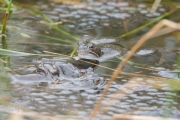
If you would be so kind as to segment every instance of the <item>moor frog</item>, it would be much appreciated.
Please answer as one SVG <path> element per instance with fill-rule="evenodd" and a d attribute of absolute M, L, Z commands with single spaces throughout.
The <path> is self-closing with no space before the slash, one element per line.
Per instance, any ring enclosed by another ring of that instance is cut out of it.
<path fill-rule="evenodd" d="M 96 45 L 92 43 L 87 43 L 86 45 L 83 41 L 79 42 L 79 46 L 77 52 L 78 50 L 78 57 L 81 59 L 96 60 L 100 62 L 101 62 L 114 57 L 118 55 L 122 56 L 126 54 L 127 53 L 127 49 L 126 49 L 122 47 L 117 46 L 109 44 L 107 45 L 101 44 L 103 45 Z"/>

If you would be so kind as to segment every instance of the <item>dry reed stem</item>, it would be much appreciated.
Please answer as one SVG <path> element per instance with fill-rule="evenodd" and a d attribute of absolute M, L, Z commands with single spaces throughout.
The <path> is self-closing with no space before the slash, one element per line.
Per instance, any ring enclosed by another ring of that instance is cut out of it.
<path fill-rule="evenodd" d="M 159 70 L 151 68 L 146 68 L 139 66 L 134 66 L 134 67 L 146 70 L 157 72 L 163 71 L 164 70 Z"/>
<path fill-rule="evenodd" d="M 119 74 L 127 76 L 135 77 L 148 78 L 162 80 L 172 80 L 170 78 L 166 78 L 154 76 L 146 75 L 142 74 L 132 73 L 120 72 Z M 109 76 L 110 78 L 111 75 L 104 74 L 100 74 L 104 76 Z"/>
<path fill-rule="evenodd" d="M 90 116 L 90 120 L 92 120 L 93 117 L 95 117 L 96 113 L 99 109 L 101 104 L 101 102 L 106 94 L 111 85 L 117 76 L 118 76 L 119 72 L 121 72 L 122 69 L 126 63 L 132 56 L 142 44 L 143 44 L 155 33 L 161 28 L 164 26 L 166 26 L 174 28 L 180 30 L 180 24 L 178 24 L 169 20 L 163 19 L 165 20 L 162 20 L 157 24 L 147 33 L 133 46 L 124 59 L 118 66 L 114 72 L 113 73 L 111 77 L 109 82 L 108 82 L 99 99 L 97 102 L 97 103 L 93 109 L 91 114 Z"/>
<path fill-rule="evenodd" d="M 149 39 L 161 36 L 175 31 L 176 30 L 178 30 L 174 28 L 164 27 L 159 30 L 158 31 L 158 32 L 152 35 Z M 135 39 L 139 39 L 143 36 L 140 36 L 133 38 L 133 41 Z M 178 24 L 180 24 L 179 22 Z"/>
<path fill-rule="evenodd" d="M 141 74 L 131 73 L 121 72 L 118 74 L 124 75 L 136 77 L 147 77 L 151 78 L 164 80 L 168 80 L 168 78 L 165 78 L 153 76 L 149 76 Z M 94 65 L 95 65 L 99 67 L 107 69 L 113 71 L 114 71 L 116 70 L 108 67 L 93 63 L 83 60 L 78 60 L 84 62 Z M 48 51 L 43 51 L 43 52 L 51 54 L 54 54 L 67 57 L 71 58 L 73 58 L 67 55 L 56 53 Z"/>
<path fill-rule="evenodd" d="M 131 94 L 131 92 L 132 91 L 133 91 L 144 86 L 144 81 L 147 85 L 151 85 L 151 87 L 156 88 L 161 88 L 157 85 L 153 85 L 155 84 L 153 82 L 152 84 L 147 82 L 148 80 L 152 80 L 148 77 L 148 78 L 145 77 L 141 79 L 137 79 L 140 77 L 134 77 L 130 79 L 129 79 L 127 83 L 126 82 L 123 86 L 119 86 L 117 90 L 116 91 L 111 93 L 112 94 L 108 94 L 107 98 L 103 100 L 104 101 L 102 102 L 106 104 L 103 104 L 103 108 L 102 107 L 101 114 L 107 111 L 107 109 L 103 109 L 104 107 L 107 108 L 105 107 L 110 107 L 115 105 L 121 102 L 122 98 L 123 99 L 130 94 Z M 130 114 L 130 112 L 137 111 L 138 109 L 139 108 L 135 108 L 135 110 L 128 111 L 128 114 Z M 164 82 L 158 79 L 157 79 L 153 81 L 157 82 L 156 83 L 160 82 Z M 146 112 L 145 110 L 142 112 Z M 130 91 L 129 93 L 128 91 L 129 91 Z"/>
<path fill-rule="evenodd" d="M 123 21 L 123 26 L 126 33 L 129 31 L 127 23 L 125 19 Z"/>
<path fill-rule="evenodd" d="M 4 22 L 2 28 L 1 34 L 5 34 L 6 25 L 9 13 L 7 12 L 6 11 L 4 18 Z"/>
<path fill-rule="evenodd" d="M 60 43 L 55 44 L 51 43 L 47 43 L 43 42 L 44 43 L 38 42 L 26 42 L 28 44 L 40 44 L 44 45 L 57 46 L 68 46 L 72 47 L 74 45 L 62 44 L 58 44 Z M 14 43 L 19 44 L 25 44 L 25 42 L 12 41 L 9 43 L 9 45 L 12 44 L 14 45 Z M 37 40 L 36 39 L 36 41 L 37 41 Z"/>
<path fill-rule="evenodd" d="M 173 28 L 165 27 L 161 29 L 156 33 L 152 36 L 149 38 L 154 38 L 162 35 L 170 33 L 178 29 Z"/>
<path fill-rule="evenodd" d="M 7 63 L 7 61 L 0 58 L 0 61 L 3 63 Z"/>
<path fill-rule="evenodd" d="M 150 13 L 155 13 L 161 1 L 162 0 L 155 0 L 150 11 Z"/>
<path fill-rule="evenodd" d="M 127 115 L 121 114 L 122 115 L 118 114 L 116 115 L 114 115 L 111 120 L 180 120 L 180 119 L 170 118 L 164 118 L 156 117 L 142 116 L 131 115 Z"/>
<path fill-rule="evenodd" d="M 60 77 L 58 77 L 58 79 L 54 82 L 52 86 L 55 87 L 56 84 L 60 81 Z"/>

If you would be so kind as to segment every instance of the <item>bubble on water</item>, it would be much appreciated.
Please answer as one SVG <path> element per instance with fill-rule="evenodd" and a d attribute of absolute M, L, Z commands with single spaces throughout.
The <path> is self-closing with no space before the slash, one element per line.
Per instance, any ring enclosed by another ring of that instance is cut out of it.
<path fill-rule="evenodd" d="M 173 90 L 172 88 L 168 87 L 164 87 L 160 89 L 168 91 Z"/>
<path fill-rule="evenodd" d="M 157 12 L 153 13 L 154 16 L 160 16 L 161 14 Z"/>
<path fill-rule="evenodd" d="M 143 8 L 147 7 L 146 6 L 145 4 L 138 4 L 138 7 Z"/>
<path fill-rule="evenodd" d="M 125 13 L 114 13 L 112 14 L 107 14 L 110 16 L 115 18 L 124 19 L 131 16 L 129 15 L 131 14 Z"/>
<path fill-rule="evenodd" d="M 105 6 L 101 6 L 101 8 L 106 10 L 111 11 L 115 9 L 115 7 L 113 6 L 109 6 L 103 5 Z"/>
<path fill-rule="evenodd" d="M 129 3 L 127 2 L 120 2 L 116 3 L 112 2 L 108 4 L 111 5 L 118 7 L 124 7 L 129 6 Z"/>
<path fill-rule="evenodd" d="M 121 12 L 119 9 L 115 9 L 111 12 L 116 13 L 121 13 Z"/>
<path fill-rule="evenodd" d="M 155 110 L 159 107 L 155 106 L 151 106 L 150 105 L 149 110 Z"/>
<path fill-rule="evenodd" d="M 95 103 L 92 101 L 85 101 L 85 103 L 91 105 Z"/>
<path fill-rule="evenodd" d="M 136 80 L 141 81 L 145 80 L 142 78 L 137 78 Z"/>
<path fill-rule="evenodd" d="M 36 108 L 35 106 L 28 106 L 28 109 L 33 110 L 37 109 Z"/>
<path fill-rule="evenodd" d="M 163 71 L 163 70 L 167 70 L 163 67 L 152 67 L 152 68 Z"/>
<path fill-rule="evenodd" d="M 69 18 L 73 16 L 70 14 L 60 14 L 60 17 L 63 18 Z"/>
<path fill-rule="evenodd" d="M 150 83 L 154 83 L 155 81 L 151 79 L 148 79 L 147 82 Z"/>
<path fill-rule="evenodd" d="M 57 106 L 56 104 L 47 104 L 46 106 L 49 108 L 53 108 Z"/>
<path fill-rule="evenodd" d="M 115 88 L 109 88 L 108 91 L 110 92 L 114 92 L 118 90 Z"/>
<path fill-rule="evenodd" d="M 99 13 L 104 14 L 105 14 L 109 11 L 105 10 L 100 10 Z"/>
<path fill-rule="evenodd" d="M 51 113 L 47 112 L 39 112 L 43 115 L 49 115 Z"/>
<path fill-rule="evenodd" d="M 167 10 L 164 8 L 159 8 L 158 10 L 161 12 L 165 12 Z"/>
<path fill-rule="evenodd" d="M 88 24 L 90 25 L 94 25 L 96 23 L 92 21 L 89 21 Z"/>
<path fill-rule="evenodd" d="M 93 1 L 92 4 L 93 6 L 98 7 L 103 5 L 103 3 L 101 2 L 97 2 Z"/>
<path fill-rule="evenodd" d="M 101 17 L 99 15 L 93 14 L 95 15 L 90 16 L 95 19 L 99 19 Z"/>
<path fill-rule="evenodd" d="M 126 10 L 128 10 L 128 12 L 133 13 L 138 9 L 134 7 L 129 7 L 131 6 L 127 7 L 126 6 Z"/>
<path fill-rule="evenodd" d="M 88 94 L 88 99 L 96 99 L 96 95 L 94 94 Z"/>
<path fill-rule="evenodd" d="M 100 16 L 101 21 L 102 20 L 106 20 L 110 17 L 103 15 L 105 16 Z"/>
<path fill-rule="evenodd" d="M 148 12 L 147 10 L 141 10 L 140 13 L 145 14 L 149 13 Z"/>
<path fill-rule="evenodd" d="M 76 25 L 74 24 L 66 24 L 65 27 L 69 28 L 67 29 L 72 29 L 76 28 Z"/>
<path fill-rule="evenodd" d="M 43 96 L 43 98 L 48 99 L 57 99 L 57 96 L 48 94 L 48 95 Z"/>
<path fill-rule="evenodd" d="M 139 102 L 141 103 L 137 103 L 135 104 L 139 107 L 148 107 L 148 105 L 149 104 L 145 103 Z"/>
<path fill-rule="evenodd" d="M 157 73 L 153 73 L 159 75 L 163 77 L 168 78 L 180 79 L 177 74 L 177 73 L 170 72 L 166 71 L 160 71 Z"/>
<path fill-rule="evenodd" d="M 139 96 L 139 99 L 144 100 L 150 100 L 154 98 L 150 96 L 149 96 Z"/>
<path fill-rule="evenodd" d="M 81 96 L 86 97 L 88 96 L 88 94 L 84 92 L 81 94 Z"/>
<path fill-rule="evenodd" d="M 68 90 L 63 90 L 62 89 L 61 94 L 67 95 L 72 94 L 72 92 Z"/>
<path fill-rule="evenodd" d="M 76 14 L 78 15 L 73 15 L 75 16 L 73 17 L 78 19 L 82 17 L 83 16 Z"/>
<path fill-rule="evenodd" d="M 68 98 L 73 100 L 77 99 L 77 96 L 72 95 Z"/>
<path fill-rule="evenodd" d="M 145 15 L 148 17 L 153 17 L 153 15 L 149 13 Z"/>
<path fill-rule="evenodd" d="M 34 93 L 30 93 L 31 96 L 44 96 L 48 95 L 48 94 L 44 92 L 38 93 L 39 92 L 35 93 L 34 91 Z"/>
<path fill-rule="evenodd" d="M 146 48 L 142 49 L 137 52 L 136 51 L 136 55 L 143 56 L 152 54 L 156 52 L 156 49 L 152 47 L 153 48 Z"/>
<path fill-rule="evenodd" d="M 138 98 L 137 94 L 130 94 L 129 96 L 134 99 L 137 99 Z"/>
<path fill-rule="evenodd" d="M 77 29 L 85 29 L 89 27 L 87 23 L 83 22 L 85 23 L 80 23 L 77 27 Z"/>
<path fill-rule="evenodd" d="M 37 98 L 39 97 L 33 99 L 36 101 L 43 101 L 43 98 Z"/>
<path fill-rule="evenodd" d="M 82 105 L 80 104 L 73 104 L 73 107 L 80 107 L 81 109 Z"/>

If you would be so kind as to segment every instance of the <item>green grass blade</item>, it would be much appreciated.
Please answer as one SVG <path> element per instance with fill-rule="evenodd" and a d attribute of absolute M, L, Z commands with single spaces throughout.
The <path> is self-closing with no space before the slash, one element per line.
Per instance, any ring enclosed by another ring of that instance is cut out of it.
<path fill-rule="evenodd" d="M 166 13 L 161 16 L 156 18 L 145 24 L 129 32 L 119 36 L 118 38 L 122 38 L 130 35 L 134 33 L 139 31 L 144 28 L 151 25 L 152 24 L 158 21 L 167 16 L 171 14 L 177 10 L 177 8 L 172 10 L 171 11 Z"/>
<path fill-rule="evenodd" d="M 0 55 L 11 56 L 28 56 L 32 55 L 41 56 L 53 56 L 55 55 L 43 54 L 35 54 L 23 52 L 16 51 L 4 49 L 0 49 Z"/>
<path fill-rule="evenodd" d="M 66 35 L 71 38 L 78 41 L 80 41 L 80 38 L 77 37 L 67 32 L 56 25 L 50 26 L 48 25 L 50 27 L 61 33 L 64 35 Z M 43 15 L 43 13 L 41 11 L 37 10 L 37 9 L 33 8 L 34 11 L 31 11 L 29 13 L 33 14 L 33 15 L 38 15 L 41 17 L 45 20 L 51 23 L 53 23 L 53 21 L 50 18 L 46 17 L 46 15 Z M 46 24 L 47 25 L 47 24 Z"/>
<path fill-rule="evenodd" d="M 1 32 L 3 34 L 5 34 L 6 25 L 8 16 L 9 15 L 12 2 L 12 0 L 10 0 L 9 4 L 8 5 L 8 11 L 6 11 L 3 24 Z"/>
<path fill-rule="evenodd" d="M 5 11 L 9 9 L 7 8 L 0 7 L 0 10 L 5 10 Z"/>
<path fill-rule="evenodd" d="M 40 34 L 36 34 L 36 35 L 50 39 L 62 42 L 64 43 L 73 44 L 73 42 L 68 41 L 60 39 L 61 38 L 57 38 L 50 36 Z"/>
<path fill-rule="evenodd" d="M 10 0 L 8 7 L 8 15 L 10 13 L 11 3 L 12 5 L 12 0 Z"/>

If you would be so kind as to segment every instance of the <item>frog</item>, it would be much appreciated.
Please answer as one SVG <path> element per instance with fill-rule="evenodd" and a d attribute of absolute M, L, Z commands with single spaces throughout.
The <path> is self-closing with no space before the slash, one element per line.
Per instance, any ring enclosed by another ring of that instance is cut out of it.
<path fill-rule="evenodd" d="M 54 85 L 56 81 L 57 80 L 59 79 L 58 83 L 53 87 L 55 88 L 62 89 L 77 90 L 96 89 L 98 89 L 104 86 L 105 85 L 107 80 L 105 78 L 101 77 L 97 74 L 95 74 L 93 68 L 83 69 L 79 69 L 70 63 L 65 63 L 59 62 L 52 65 L 48 64 L 39 64 L 37 70 L 28 74 L 22 75 L 17 73 L 11 74 L 10 78 L 12 79 L 12 83 L 31 84 L 35 83 L 39 84 L 44 83 L 48 83 Z M 55 71 L 53 74 L 52 71 Z"/>
<path fill-rule="evenodd" d="M 10 74 L 10 78 L 15 82 L 19 82 L 24 84 L 28 83 L 37 82 L 52 82 L 56 80 L 60 77 L 62 79 L 72 79 L 80 77 L 81 75 L 80 69 L 79 69 L 70 63 L 65 63 L 62 61 L 58 62 L 52 63 L 40 63 L 36 66 L 31 66 L 31 69 L 35 69 L 32 71 L 26 72 L 25 74 L 21 74 L 21 72 L 14 71 Z M 22 69 L 24 69 L 23 67 Z M 28 69 L 27 67 L 26 69 Z"/>
<path fill-rule="evenodd" d="M 126 48 L 108 44 L 109 45 L 103 45 L 105 44 L 100 45 L 96 45 L 96 44 L 90 42 L 86 43 L 82 41 L 77 44 L 79 45 L 77 50 L 78 54 L 78 58 L 88 60 L 95 60 L 99 62 L 102 62 L 115 57 L 118 56 L 123 56 L 127 53 L 127 49 Z"/>
<path fill-rule="evenodd" d="M 107 79 L 104 78 L 99 76 L 99 75 L 94 73 L 93 68 L 88 68 L 88 69 L 80 71 L 83 75 L 79 77 L 75 78 L 72 80 L 73 79 L 68 79 L 66 78 L 62 80 L 60 80 L 60 82 L 54 87 L 60 89 L 76 90 L 80 90 L 95 89 L 99 89 L 103 87 L 107 82 Z"/>

